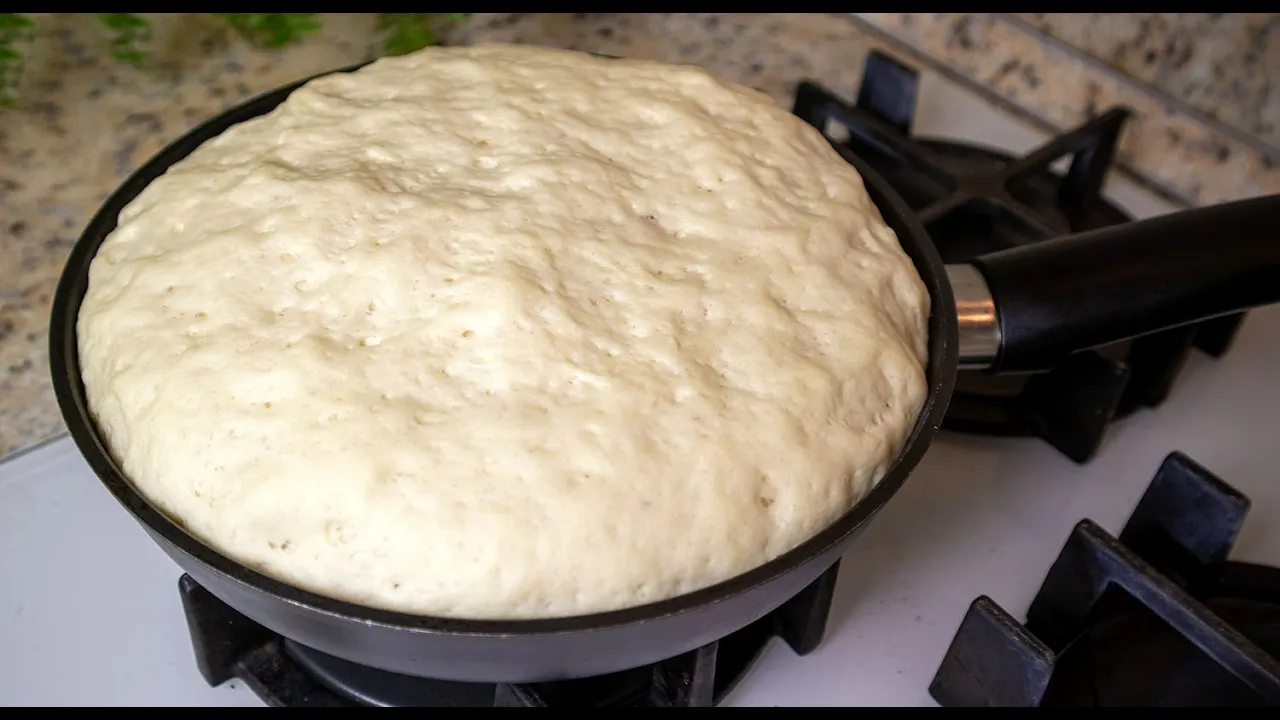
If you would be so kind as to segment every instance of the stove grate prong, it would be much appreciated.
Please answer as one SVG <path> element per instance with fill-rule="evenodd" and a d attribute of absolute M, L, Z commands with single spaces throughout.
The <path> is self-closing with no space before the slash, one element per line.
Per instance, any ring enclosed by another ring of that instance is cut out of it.
<path fill-rule="evenodd" d="M 1062 655 L 1084 641 L 1091 629 L 1140 607 L 1152 613 L 1172 631 L 1191 643 L 1214 667 L 1223 669 L 1241 683 L 1241 692 L 1254 694 L 1261 702 L 1280 706 L 1280 661 L 1201 601 L 1219 581 L 1250 504 L 1246 497 L 1181 452 L 1167 455 L 1118 539 L 1087 518 L 1076 525 L 1029 608 L 1025 625 L 1018 622 L 986 596 L 978 598 L 970 607 L 930 686 L 930 692 L 943 706 L 1036 706 L 1056 703 L 1054 688 L 1067 687 L 1068 679 L 1059 685 L 1054 675 Z"/>

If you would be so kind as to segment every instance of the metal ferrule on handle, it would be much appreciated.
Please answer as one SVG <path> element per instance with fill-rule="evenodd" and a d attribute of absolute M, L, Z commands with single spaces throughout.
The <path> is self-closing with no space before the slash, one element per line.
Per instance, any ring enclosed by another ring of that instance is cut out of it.
<path fill-rule="evenodd" d="M 972 264 L 947 266 L 958 315 L 960 367 L 1004 372 L 1035 372 L 1049 369 L 1072 353 L 1187 324 L 1280 302 L 1280 194 L 1194 209 L 1003 250 L 973 259 Z"/>
<path fill-rule="evenodd" d="M 958 320 L 958 337 L 960 369 L 986 369 L 996 362 L 1001 346 L 1001 333 L 994 300 L 986 281 L 977 268 L 971 265 L 947 265 L 946 271 L 952 287 Z"/>

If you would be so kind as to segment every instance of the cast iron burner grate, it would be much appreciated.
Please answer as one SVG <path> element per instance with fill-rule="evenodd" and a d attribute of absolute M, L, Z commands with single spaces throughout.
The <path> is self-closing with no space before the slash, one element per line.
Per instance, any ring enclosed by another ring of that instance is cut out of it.
<path fill-rule="evenodd" d="M 942 706 L 1201 707 L 1280 706 L 1280 568 L 1227 561 L 1249 507 L 1248 499 L 1184 455 L 1176 452 L 1167 457 L 1117 540 L 1088 519 L 1075 527 L 1030 607 L 1024 626 L 985 596 L 972 603 L 929 689 Z"/>
<path fill-rule="evenodd" d="M 919 84 L 916 72 L 875 51 L 868 56 L 856 105 L 851 106 L 816 84 L 801 83 L 792 112 L 825 133 L 838 150 L 855 154 L 880 172 L 918 214 L 946 263 L 961 263 L 987 252 L 1133 220 L 1100 194 L 1129 111 L 1116 107 L 1020 158 L 985 147 L 910 135 Z M 1215 357 L 1226 352 L 1244 316 L 1237 315 L 1163 332 L 1076 355 L 1045 374 L 1000 376 L 978 371 L 961 372 L 943 427 L 958 431 L 996 435 L 1040 437 L 1074 461 L 1084 464 L 1098 451 L 1109 423 L 1142 407 L 1155 407 L 1164 401 L 1194 346 Z M 1071 165 L 1065 175 L 1053 171 L 1050 165 L 1069 156 Z"/>
<path fill-rule="evenodd" d="M 838 562 L 807 588 L 771 614 L 720 641 L 655 665 L 590 678 L 533 684 L 480 684 L 426 679 L 392 673 L 352 663 L 300 645 L 257 624 L 212 595 L 187 574 L 180 578 L 179 587 L 199 670 L 211 687 L 239 677 L 266 705 L 281 707 L 308 706 L 528 707 L 695 707 L 717 705 L 742 677 L 771 638 L 780 637 L 800 656 L 817 648 L 825 631 L 839 567 Z"/>

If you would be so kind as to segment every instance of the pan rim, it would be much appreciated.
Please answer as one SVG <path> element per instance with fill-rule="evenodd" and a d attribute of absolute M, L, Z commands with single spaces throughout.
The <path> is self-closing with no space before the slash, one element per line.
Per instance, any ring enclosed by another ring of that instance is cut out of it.
<path fill-rule="evenodd" d="M 172 164 L 234 125 L 270 111 L 296 89 L 318 77 L 357 70 L 369 63 L 361 63 L 309 76 L 242 101 L 196 125 L 152 156 L 112 192 L 83 230 L 65 262 L 53 299 L 49 337 L 50 367 L 55 396 L 68 431 L 84 460 L 116 500 L 148 531 L 197 564 L 226 581 L 336 620 L 425 635 L 441 634 L 486 637 L 580 634 L 654 621 L 723 602 L 775 581 L 839 545 L 871 519 L 906 481 L 928 449 L 950 401 L 958 365 L 957 328 L 952 291 L 941 258 L 917 217 L 886 181 L 844 147 L 832 145 L 859 172 L 881 216 L 892 215 L 887 225 L 905 228 L 910 238 L 898 237 L 928 289 L 931 302 L 926 370 L 929 391 L 913 427 L 882 480 L 849 510 L 799 545 L 755 568 L 700 589 L 643 605 L 584 615 L 523 619 L 473 619 L 420 615 L 365 606 L 315 593 L 283 582 L 240 563 L 198 539 L 136 489 L 117 464 L 88 409 L 81 374 L 76 330 L 78 313 L 87 287 L 89 266 L 103 240 L 116 226 L 119 212 Z"/>

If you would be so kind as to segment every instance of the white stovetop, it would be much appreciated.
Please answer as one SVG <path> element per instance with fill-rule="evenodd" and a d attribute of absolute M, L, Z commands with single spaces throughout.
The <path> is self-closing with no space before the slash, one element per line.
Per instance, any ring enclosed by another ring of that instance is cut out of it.
<path fill-rule="evenodd" d="M 1272 427 L 1279 407 L 1280 308 L 1253 312 L 1226 358 L 1216 361 L 1194 355 L 1169 401 L 1115 426 L 1102 453 L 1087 467 L 1077 467 L 1037 440 L 983 439 L 944 434 L 906 485 L 846 555 L 825 644 L 803 659 L 775 640 L 725 704 L 732 705 L 935 705 L 926 689 L 971 600 L 984 593 L 1020 618 L 1076 521 L 1088 516 L 1117 534 L 1164 457 L 1172 450 L 1183 450 L 1252 498 L 1253 508 L 1235 552 L 1236 558 L 1280 564 L 1280 509 L 1280 437 Z M 65 437 L 0 464 L 0 705 L 261 705 L 237 680 L 218 688 L 207 688 L 196 669 L 175 585 L 180 572 L 102 488 Z M 924 75 L 917 131 L 985 142 L 1023 153 L 1044 138 L 939 77 Z M 1134 188 L 1113 181 L 1112 196 L 1140 217 L 1170 209 Z"/>

